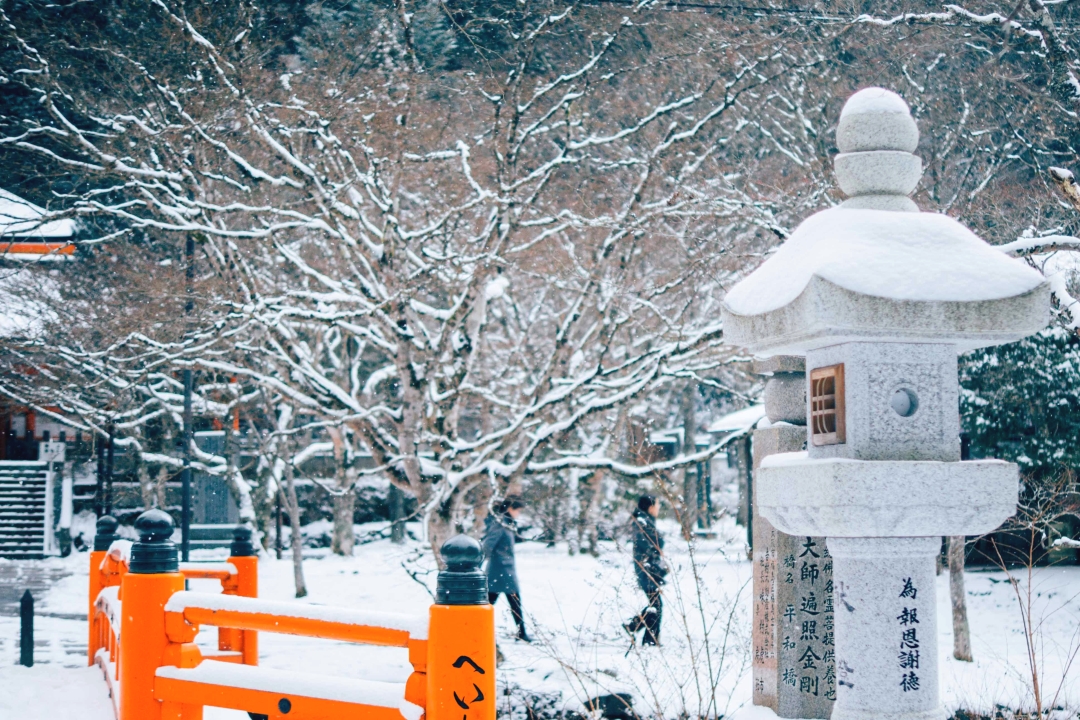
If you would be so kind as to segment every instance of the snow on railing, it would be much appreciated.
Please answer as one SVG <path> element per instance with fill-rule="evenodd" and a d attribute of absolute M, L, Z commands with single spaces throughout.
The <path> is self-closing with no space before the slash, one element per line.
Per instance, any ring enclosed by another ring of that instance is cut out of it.
<path fill-rule="evenodd" d="M 233 709 L 264 717 L 331 718 L 361 717 L 372 720 L 495 720 L 495 656 L 494 613 L 487 594 L 479 543 L 462 535 L 451 539 L 440 549 L 448 568 L 439 574 L 437 601 L 424 616 L 258 599 L 256 550 L 238 529 L 227 563 L 177 563 L 171 518 L 160 510 L 145 512 L 135 524 L 141 535 L 130 555 L 95 550 L 91 559 L 99 571 L 91 573 L 91 648 L 93 661 L 101 665 L 118 701 L 117 720 L 161 720 L 179 717 L 201 717 L 204 706 Z M 406 649 L 413 670 L 404 683 L 384 683 L 330 675 L 289 672 L 259 668 L 255 639 L 260 631 Z M 217 626 L 220 654 L 205 653 L 194 641 L 204 625 Z M 220 579 L 222 594 L 185 591 L 187 578 Z"/>
<path fill-rule="evenodd" d="M 108 627 L 116 640 L 120 635 L 120 623 L 122 616 L 122 605 L 118 597 L 119 593 L 119 586 L 105 587 L 99 594 L 96 601 L 96 608 L 99 613 L 103 614 L 108 623 Z"/>
<path fill-rule="evenodd" d="M 405 684 L 373 681 L 236 665 L 203 663 L 194 668 L 160 667 L 155 674 L 159 680 L 176 681 L 175 689 L 167 682 L 158 684 L 165 695 L 181 689 L 189 694 L 199 692 L 195 684 L 210 687 L 249 690 L 281 696 L 321 700 L 337 703 L 397 710 L 406 720 L 420 720 L 425 708 L 405 700 Z M 290 708 L 290 712 L 297 712 L 301 708 Z"/>
<path fill-rule="evenodd" d="M 113 539 L 118 525 L 113 518 L 106 516 L 99 521 L 99 533 L 94 546 L 108 549 L 91 552 L 90 595 L 88 653 L 90 665 L 99 664 L 99 650 L 106 649 L 114 662 L 118 649 L 115 645 L 120 633 L 119 591 L 124 577 L 128 572 L 133 546 L 132 540 Z M 202 579 L 219 580 L 223 595 L 209 595 L 213 597 L 257 596 L 257 557 L 253 555 L 253 549 L 241 544 L 233 548 L 241 555 L 231 557 L 226 562 L 188 562 L 179 564 L 179 572 L 187 579 Z M 218 652 L 206 652 L 204 658 L 257 665 L 257 632 L 229 627 L 218 627 Z M 106 613 L 104 620 L 97 617 L 98 613 Z M 108 626 L 107 631 L 99 629 L 97 625 Z M 245 538 L 250 535 L 236 531 Z M 110 632 L 116 636 L 110 642 Z"/>
<path fill-rule="evenodd" d="M 300 625 L 284 622 L 283 619 L 300 620 L 320 624 L 320 631 L 331 632 L 330 625 L 346 626 L 352 629 L 350 636 L 356 636 L 362 628 L 393 631 L 401 635 L 401 642 L 392 643 L 404 647 L 409 639 L 426 640 L 428 636 L 428 621 L 427 617 L 388 612 L 380 612 L 291 602 L 260 600 L 224 595 L 186 591 L 174 594 L 164 608 L 166 612 L 182 613 L 187 617 L 197 610 L 208 611 L 211 615 L 197 614 L 201 621 L 213 625 L 213 615 L 229 613 L 230 626 L 264 629 L 267 623 L 273 623 L 272 631 L 288 634 L 309 634 Z"/>
<path fill-rule="evenodd" d="M 117 539 L 112 542 L 107 552 L 107 556 L 116 562 L 128 563 L 130 559 L 132 545 L 132 541 L 124 539 Z"/>
<path fill-rule="evenodd" d="M 94 602 L 93 612 L 90 618 L 90 662 L 101 667 L 110 691 L 110 697 L 114 707 L 114 712 L 119 718 L 119 688 L 117 669 L 119 663 L 120 647 L 119 643 L 122 612 L 122 604 L 119 599 L 119 586 L 114 585 L 101 589 Z"/>

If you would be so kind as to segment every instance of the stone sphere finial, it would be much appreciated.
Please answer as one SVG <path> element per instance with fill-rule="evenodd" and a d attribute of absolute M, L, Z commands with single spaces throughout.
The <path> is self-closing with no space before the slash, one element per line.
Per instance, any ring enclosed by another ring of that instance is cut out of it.
<path fill-rule="evenodd" d="M 836 133 L 837 146 L 840 151 L 833 163 L 840 188 L 850 198 L 843 203 L 843 207 L 903 211 L 918 211 L 918 207 L 906 196 L 914 191 L 922 175 L 921 160 L 912 154 L 918 145 L 919 131 L 906 103 L 899 95 L 883 88 L 873 87 L 863 89 L 851 96 L 842 110 Z"/>
<path fill-rule="evenodd" d="M 894 92 L 879 87 L 871 87 L 859 91 L 850 97 L 842 109 L 836 133 L 837 146 L 841 153 L 888 150 L 912 153 L 918 147 L 919 131 L 906 102 Z"/>

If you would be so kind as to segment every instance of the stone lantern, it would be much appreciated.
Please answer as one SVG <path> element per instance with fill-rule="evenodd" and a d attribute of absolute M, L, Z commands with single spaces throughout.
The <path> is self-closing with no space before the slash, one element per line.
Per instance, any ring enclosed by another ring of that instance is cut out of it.
<path fill-rule="evenodd" d="M 831 717 L 835 720 L 944 719 L 938 691 L 935 564 L 942 537 L 991 532 L 1016 511 L 1019 472 L 1014 464 L 996 460 L 960 461 L 957 356 L 962 351 L 1019 340 L 1044 328 L 1050 319 L 1049 287 L 1041 274 L 994 249 L 961 224 L 945 215 L 920 212 L 909 196 L 921 178 L 921 160 L 913 154 L 920 134 L 906 104 L 897 94 L 875 87 L 853 94 L 842 111 L 837 129 L 836 177 L 848 200 L 806 219 L 768 261 L 730 290 L 724 301 L 725 339 L 762 357 L 805 356 L 806 398 L 806 450 L 766 456 L 756 476 L 756 509 L 780 531 L 797 536 L 825 536 L 834 564 L 835 649 L 837 696 Z M 807 624 L 796 643 L 811 639 L 816 629 Z"/>

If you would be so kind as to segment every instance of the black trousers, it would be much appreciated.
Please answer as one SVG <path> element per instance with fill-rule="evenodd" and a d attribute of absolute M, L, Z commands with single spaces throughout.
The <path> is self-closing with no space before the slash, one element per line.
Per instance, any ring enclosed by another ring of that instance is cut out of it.
<path fill-rule="evenodd" d="M 659 587 L 655 587 L 645 590 L 648 600 L 648 605 L 627 624 L 633 633 L 644 628 L 645 632 L 642 641 L 642 645 L 655 645 L 659 643 L 659 638 L 663 607 L 661 591 Z"/>
<path fill-rule="evenodd" d="M 520 595 L 516 593 L 504 593 L 509 604 L 512 615 L 517 626 L 520 635 L 526 635 L 525 626 Z M 489 593 L 488 595 L 490 604 L 495 605 L 500 593 Z"/>

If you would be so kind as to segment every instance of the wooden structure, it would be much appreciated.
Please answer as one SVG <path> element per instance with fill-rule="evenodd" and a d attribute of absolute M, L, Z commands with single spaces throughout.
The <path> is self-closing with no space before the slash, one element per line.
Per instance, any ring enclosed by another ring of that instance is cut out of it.
<path fill-rule="evenodd" d="M 426 617 L 257 599 L 257 564 L 249 533 L 240 528 L 226 563 L 178 563 L 171 518 L 160 510 L 150 510 L 135 523 L 141 539 L 134 544 L 114 540 L 115 519 L 101 518 L 99 539 L 91 556 L 90 661 L 101 665 L 110 684 L 117 720 L 199 720 L 206 705 L 245 711 L 254 717 L 323 720 L 361 716 L 378 720 L 495 720 L 495 646 L 493 609 L 487 602 L 485 576 L 478 570 L 482 557 L 478 543 L 462 535 L 448 541 L 441 551 L 448 568 L 440 573 L 437 600 Z M 406 683 L 385 683 L 311 673 L 294 673 L 258 667 L 257 635 L 261 631 L 407 649 L 413 671 Z M 218 651 L 206 654 L 193 642 L 203 624 L 218 627 Z M 220 594 L 184 591 L 186 578 L 219 578 L 224 591 Z"/>

